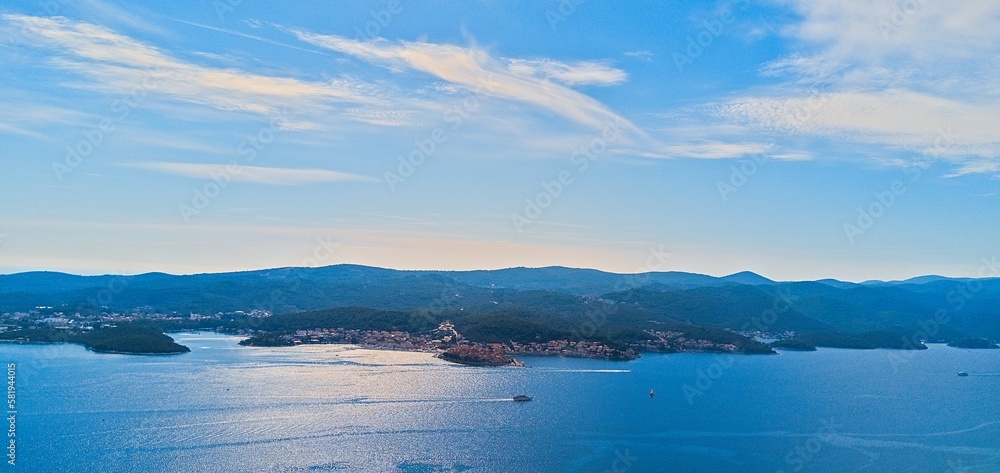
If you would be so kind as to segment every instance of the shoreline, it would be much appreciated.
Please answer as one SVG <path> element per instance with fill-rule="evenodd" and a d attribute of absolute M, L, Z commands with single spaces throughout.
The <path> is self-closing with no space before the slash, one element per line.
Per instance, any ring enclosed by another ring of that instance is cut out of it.
<path fill-rule="evenodd" d="M 162 333 L 169 335 L 182 333 L 195 334 L 219 334 L 238 339 L 237 344 L 242 347 L 253 348 L 291 348 L 314 345 L 345 345 L 367 350 L 421 353 L 427 353 L 440 360 L 459 365 L 482 367 L 524 367 L 524 363 L 514 357 L 528 357 L 551 358 L 555 357 L 600 360 L 615 362 L 625 362 L 637 359 L 646 354 L 662 355 L 685 354 L 720 355 L 758 355 L 762 353 L 729 352 L 698 350 L 665 352 L 661 351 L 642 351 L 632 358 L 612 358 L 600 356 L 581 356 L 570 353 L 546 353 L 530 352 L 509 353 L 511 362 L 500 364 L 484 363 L 473 361 L 461 361 L 447 358 L 442 356 L 445 351 L 440 349 L 406 348 L 345 342 L 304 343 L 292 345 L 244 345 L 239 343 L 252 337 L 244 335 L 208 330 L 181 330 Z M 0 343 L 13 344 L 42 345 L 71 344 L 81 346 L 94 353 L 146 356 L 161 356 L 182 355 L 192 351 L 189 347 L 184 351 L 160 352 L 134 352 L 94 349 L 82 343 L 70 341 L 44 341 L 5 339 L 0 339 Z M 911 350 L 899 348 L 872 348 L 828 347 L 818 346 L 811 350 L 780 347 L 775 347 L 775 352 L 769 354 L 780 354 L 779 351 L 802 353 L 815 352 L 819 349 L 840 350 L 850 350 L 923 351 L 927 350 Z M 991 351 L 996 348 L 987 348 L 957 347 L 945 342 L 928 342 L 927 345 L 936 345 L 958 350 Z"/>
<path fill-rule="evenodd" d="M 24 345 L 59 345 L 64 344 L 81 346 L 88 351 L 100 354 L 116 354 L 129 355 L 152 356 L 159 356 L 178 355 L 191 352 L 191 350 L 184 351 L 162 352 L 132 352 L 94 349 L 82 343 L 70 341 L 31 341 L 0 339 L 0 343 Z"/>
<path fill-rule="evenodd" d="M 470 366 L 501 367 L 510 365 L 497 365 L 466 363 L 446 359 L 440 356 L 445 350 L 431 350 L 412 348 L 414 349 L 385 346 L 370 345 L 354 343 L 325 342 L 323 343 L 305 343 L 294 345 L 239 345 L 248 348 L 295 348 L 305 346 L 337 345 L 354 347 L 367 350 L 418 353 L 426 353 L 444 361 Z M 566 358 L 599 360 L 615 362 L 624 362 L 633 361 L 640 358 L 644 355 L 678 355 L 682 354 L 695 355 L 717 355 L 746 356 L 750 357 L 764 354 L 760 353 L 726 352 L 714 351 L 674 351 L 668 352 L 648 351 L 640 352 L 638 356 L 634 358 L 624 359 L 595 356 L 575 356 L 571 354 L 519 353 L 513 355 L 524 358 Z M 899 351 L 927 351 L 890 348 L 862 348 L 840 347 L 825 347 L 821 346 L 811 350 L 795 349 L 776 347 L 775 352 L 766 355 L 777 355 L 779 350 L 788 352 L 807 353 L 823 350 L 876 351 L 881 350 L 894 352 Z M 944 343 L 931 343 L 952 349 L 961 350 L 992 351 L 991 349 L 964 348 L 954 347 Z M 245 335 L 235 335 L 218 332 L 208 331 L 204 332 L 187 332 L 191 333 L 218 333 L 231 336 L 238 339 L 246 340 Z"/>

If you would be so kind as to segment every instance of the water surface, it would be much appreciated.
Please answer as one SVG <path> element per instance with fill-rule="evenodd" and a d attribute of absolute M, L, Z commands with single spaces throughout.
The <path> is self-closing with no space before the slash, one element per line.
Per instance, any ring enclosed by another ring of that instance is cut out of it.
<path fill-rule="evenodd" d="M 937 345 L 920 352 L 834 350 L 783 352 L 779 356 L 651 355 L 627 362 L 558 358 L 527 358 L 528 368 L 475 368 L 450 364 L 423 353 L 366 350 L 340 344 L 258 349 L 237 346 L 238 338 L 210 333 L 174 335 L 193 352 L 175 356 L 135 356 L 92 353 L 76 345 L 0 345 L 0 360 L 18 362 L 18 464 L 15 471 L 188 472 L 272 471 L 277 472 L 373 471 L 378 472 L 603 472 L 994 471 L 1000 470 L 1000 351 L 955 349 Z M 532 402 L 516 403 L 509 399 L 520 392 L 533 396 Z"/>

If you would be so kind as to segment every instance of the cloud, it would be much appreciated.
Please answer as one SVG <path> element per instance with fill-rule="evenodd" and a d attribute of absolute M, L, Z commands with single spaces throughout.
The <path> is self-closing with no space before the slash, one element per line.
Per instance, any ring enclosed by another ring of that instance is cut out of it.
<path fill-rule="evenodd" d="M 105 22 L 111 22 L 123 25 L 135 30 L 157 35 L 165 35 L 169 34 L 166 30 L 159 25 L 147 21 L 135 13 L 140 9 L 138 5 L 130 4 L 127 10 L 100 0 L 83 0 L 81 1 L 73 2 L 75 7 L 87 12 L 88 17 L 95 18 L 99 18 Z"/>
<path fill-rule="evenodd" d="M 1000 4 L 992 0 L 968 0 L 960 2 L 919 1 L 907 2 L 889 2 L 878 0 L 860 0 L 846 4 L 837 0 L 787 0 L 779 3 L 787 5 L 802 17 L 802 21 L 786 28 L 785 34 L 817 48 L 828 58 L 849 62 L 878 62 L 885 59 L 904 58 L 924 60 L 961 57 L 975 60 L 982 51 L 994 50 L 1000 31 L 995 27 L 1000 18 Z"/>
<path fill-rule="evenodd" d="M 223 69 L 204 66 L 180 60 L 158 49 L 98 25 L 74 21 L 60 17 L 45 18 L 10 14 L 0 15 L 1 25 L 12 31 L 26 31 L 30 33 L 28 44 L 55 52 L 47 62 L 56 67 L 91 79 L 90 83 L 72 85 L 118 95 L 126 91 L 138 91 L 223 110 L 245 112 L 274 116 L 282 114 L 283 110 L 293 109 L 297 114 L 313 116 L 319 121 L 347 104 L 354 107 L 363 106 L 371 110 L 394 110 L 400 99 L 383 94 L 372 85 L 350 79 L 336 79 L 325 82 L 313 82 L 284 77 L 266 76 L 235 69 Z"/>
<path fill-rule="evenodd" d="M 654 55 L 651 51 L 645 50 L 640 50 L 636 51 L 630 51 L 622 53 L 627 57 L 633 58 L 641 61 L 648 62 L 652 62 Z"/>
<path fill-rule="evenodd" d="M 948 178 L 957 177 L 969 174 L 989 173 L 994 174 L 1000 173 L 1000 160 L 995 160 L 991 161 L 985 161 L 971 162 L 960 165 L 955 172 L 947 174 L 944 177 Z"/>
<path fill-rule="evenodd" d="M 747 127 L 750 132 L 766 131 L 782 136 L 792 135 L 824 139 L 836 146 L 848 143 L 867 145 L 874 155 L 887 153 L 914 161 L 945 160 L 957 167 L 957 173 L 995 173 L 1000 167 L 1000 131 L 993 124 L 1000 122 L 1000 67 L 994 59 L 1000 56 L 1000 3 L 987 0 L 972 0 L 964 2 L 889 2 L 866 0 L 847 4 L 834 0 L 779 0 L 801 17 L 782 31 L 797 51 L 765 65 L 761 73 L 779 80 L 778 84 L 735 97 L 715 106 L 713 111 L 729 123 Z"/>
<path fill-rule="evenodd" d="M 596 62 L 585 62 L 565 63 L 549 59 L 536 60 L 518 59 L 509 59 L 508 64 L 508 70 L 516 74 L 554 80 L 571 86 L 578 85 L 602 85 L 607 86 L 621 84 L 627 80 L 627 75 L 624 71 Z"/>
<path fill-rule="evenodd" d="M 245 38 L 264 43 L 314 54 L 325 55 L 324 53 L 310 49 L 302 48 L 284 43 L 259 36 L 244 33 L 228 29 L 220 28 L 193 22 L 173 18 L 169 18 L 170 20 L 187 25 L 222 33 Z M 260 27 L 260 22 L 252 23 L 248 21 L 248 26 L 255 29 Z"/>
<path fill-rule="evenodd" d="M 35 138 L 52 139 L 52 137 L 38 131 L 48 127 L 61 125 L 66 126 L 80 127 L 91 124 L 95 118 L 91 114 L 42 103 L 42 99 L 26 91 L 8 88 L 4 91 L 10 99 L 0 101 L 0 132 L 7 132 Z"/>
<path fill-rule="evenodd" d="M 745 142 L 739 143 L 730 143 L 718 141 L 705 140 L 698 143 L 687 143 L 667 145 L 648 152 L 638 151 L 630 151 L 625 153 L 641 157 L 658 158 L 724 159 L 731 159 L 754 155 L 760 155 L 766 153 L 773 148 L 774 144 L 768 143 Z M 776 155 L 771 157 L 786 156 L 784 155 Z"/>
<path fill-rule="evenodd" d="M 538 60 L 515 63 L 515 71 L 508 69 L 509 60 L 496 59 L 484 50 L 474 45 L 469 47 L 421 42 L 392 42 L 382 39 L 364 42 L 333 35 L 317 34 L 301 30 L 291 30 L 299 39 L 305 42 L 375 63 L 396 72 L 419 71 L 451 84 L 482 95 L 514 101 L 535 106 L 600 131 L 613 122 L 637 135 L 644 135 L 633 124 L 594 99 L 536 74 L 554 73 L 553 79 L 570 82 L 587 83 L 603 82 L 607 84 L 624 79 L 623 72 L 593 63 L 578 63 L 571 65 L 553 61 L 542 69 Z"/>
<path fill-rule="evenodd" d="M 275 185 L 298 185 L 341 182 L 379 182 L 378 180 L 364 176 L 321 169 L 299 169 L 264 167 L 250 166 L 231 164 L 206 164 L 163 162 L 145 162 L 147 163 L 121 164 L 122 166 L 199 179 L 211 179 L 215 177 L 224 176 L 236 182 L 248 182 Z"/>

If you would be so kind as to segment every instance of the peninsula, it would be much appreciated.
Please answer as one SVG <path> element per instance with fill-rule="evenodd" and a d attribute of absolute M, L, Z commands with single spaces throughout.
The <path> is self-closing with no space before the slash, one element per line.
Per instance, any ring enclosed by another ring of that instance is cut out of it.
<path fill-rule="evenodd" d="M 245 337 L 244 346 L 290 346 L 315 343 L 349 343 L 372 348 L 442 352 L 465 345 L 474 353 L 487 350 L 499 360 L 527 356 L 569 356 L 621 360 L 635 359 L 642 353 L 698 352 L 744 354 L 774 354 L 774 349 L 809 350 L 819 347 L 921 350 L 929 343 L 947 343 L 956 348 L 996 348 L 1000 335 L 996 320 L 1000 299 L 1000 278 L 967 279 L 930 276 L 901 281 L 870 281 L 855 283 L 832 280 L 780 282 L 747 272 L 720 277 L 676 272 L 617 274 L 594 270 L 557 267 L 469 271 L 403 271 L 346 264 L 315 268 L 281 268 L 244 272 L 177 276 L 159 273 L 131 276 L 79 276 L 47 272 L 0 275 L 0 340 L 80 343 L 93 350 L 129 353 L 181 353 L 185 350 L 163 333 L 190 330 L 208 330 Z M 947 306 L 948 294 L 976 289 L 977 297 L 962 310 Z M 121 286 L 129 290 L 105 297 Z"/>
<path fill-rule="evenodd" d="M 189 352 L 190 348 L 176 343 L 173 339 L 155 327 L 144 324 L 130 324 L 118 326 L 106 326 L 98 329 L 76 331 L 45 328 L 22 329 L 0 333 L 0 341 L 22 343 L 73 343 L 82 345 L 95 352 L 146 355 L 176 354 Z"/>

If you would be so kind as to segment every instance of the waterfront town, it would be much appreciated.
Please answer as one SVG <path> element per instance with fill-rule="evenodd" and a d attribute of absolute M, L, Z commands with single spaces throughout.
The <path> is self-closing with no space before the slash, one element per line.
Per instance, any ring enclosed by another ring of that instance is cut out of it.
<path fill-rule="evenodd" d="M 510 361 L 500 361 L 515 356 L 558 356 L 628 360 L 638 358 L 639 354 L 634 349 L 619 350 L 595 341 L 580 341 L 558 340 L 528 343 L 509 342 L 503 343 L 486 343 L 467 340 L 457 331 L 452 323 L 445 321 L 436 329 L 428 333 L 411 333 L 400 331 L 356 330 L 340 328 L 327 329 L 300 330 L 266 341 L 267 345 L 290 345 L 336 343 L 354 344 L 365 348 L 433 352 L 455 355 L 444 359 L 458 360 L 467 357 L 482 359 L 482 364 L 505 364 Z M 494 358 L 494 362 L 486 363 L 488 357 Z"/>
<path fill-rule="evenodd" d="M 320 328 L 280 333 L 266 333 L 250 327 L 235 328 L 225 323 L 233 318 L 242 317 L 251 320 L 272 316 L 268 311 L 259 310 L 209 314 L 164 314 L 142 307 L 129 312 L 103 312 L 87 315 L 79 313 L 69 314 L 41 306 L 34 311 L 5 313 L 0 316 L 0 333 L 13 328 L 39 328 L 70 333 L 86 332 L 98 327 L 142 320 L 152 320 L 179 327 L 191 327 L 196 325 L 199 329 L 212 330 L 249 337 L 240 343 L 249 346 L 291 346 L 313 344 L 351 344 L 371 349 L 417 351 L 435 353 L 444 359 L 460 363 L 490 365 L 518 365 L 514 357 L 529 356 L 556 356 L 621 360 L 637 359 L 641 352 L 699 352 L 736 353 L 740 348 L 734 344 L 687 337 L 684 333 L 673 331 L 645 331 L 649 338 L 625 347 L 613 347 L 598 341 L 564 339 L 523 343 L 512 341 L 490 343 L 468 340 L 448 321 L 441 322 L 437 328 L 428 332 L 416 333 L 401 331 L 367 330 L 340 328 Z"/>

